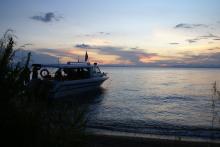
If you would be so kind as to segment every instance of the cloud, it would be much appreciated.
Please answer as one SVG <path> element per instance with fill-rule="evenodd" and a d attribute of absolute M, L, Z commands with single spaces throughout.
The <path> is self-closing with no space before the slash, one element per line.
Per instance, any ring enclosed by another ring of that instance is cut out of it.
<path fill-rule="evenodd" d="M 101 31 L 99 32 L 89 34 L 85 34 L 77 35 L 79 37 L 85 37 L 83 36 L 88 37 L 95 37 L 100 36 L 98 37 L 103 36 L 101 37 L 106 36 L 112 35 L 110 34 L 112 33 L 106 32 Z"/>
<path fill-rule="evenodd" d="M 103 55 L 114 55 L 118 56 L 118 60 L 127 61 L 129 61 L 135 65 L 140 66 L 161 66 L 180 67 L 220 67 L 220 50 L 219 52 L 220 47 L 211 48 L 206 50 L 213 51 L 210 53 L 202 53 L 194 56 L 192 52 L 186 52 L 182 53 L 182 57 L 180 57 L 162 56 L 156 53 L 149 53 L 145 52 L 141 49 L 135 48 L 126 49 L 122 47 L 102 46 L 94 46 L 86 44 L 90 51 L 91 50 Z M 141 59 L 149 60 L 151 62 L 143 62 Z M 77 47 L 78 46 L 79 48 L 79 44 L 75 46 Z M 155 61 L 154 58 L 158 58 Z M 190 41 L 194 41 L 196 40 L 192 40 Z"/>
<path fill-rule="evenodd" d="M 214 35 L 211 33 L 210 33 L 207 35 L 200 36 L 199 35 L 198 40 L 205 39 L 212 39 L 214 41 L 219 41 L 220 39 L 220 37 L 216 35 Z"/>
<path fill-rule="evenodd" d="M 99 32 L 99 34 L 104 35 L 110 35 L 110 33 L 106 32 Z"/>
<path fill-rule="evenodd" d="M 172 45 L 176 45 L 181 44 L 176 42 L 172 42 L 168 44 Z"/>
<path fill-rule="evenodd" d="M 30 64 L 38 63 L 41 64 L 52 64 L 57 63 L 58 60 L 57 57 L 53 56 L 38 52 L 39 51 L 34 51 L 19 49 L 20 50 L 16 50 L 15 55 L 14 62 L 18 62 L 22 60 L 26 57 L 27 57 L 27 55 L 30 51 L 31 53 L 31 57 Z"/>
<path fill-rule="evenodd" d="M 27 43 L 22 45 L 21 44 L 20 48 L 23 48 L 34 45 L 30 43 Z"/>
<path fill-rule="evenodd" d="M 193 28 L 190 26 L 192 25 L 184 24 L 180 23 L 182 24 L 178 24 L 174 27 L 177 28 Z"/>
<path fill-rule="evenodd" d="M 216 41 L 220 40 L 220 37 L 216 35 L 214 35 L 211 33 L 210 33 L 207 35 L 199 36 L 195 38 L 191 39 L 189 39 L 185 40 L 189 43 L 197 43 L 195 42 L 202 40 L 203 39 L 207 39 L 218 40 Z M 209 42 L 211 41 L 207 42 L 210 44 L 214 42 Z"/>
<path fill-rule="evenodd" d="M 199 37 L 204 38 L 220 38 L 219 36 L 215 35 L 214 35 L 211 33 L 207 34 L 209 35 L 204 35 Z"/>
<path fill-rule="evenodd" d="M 42 48 L 40 49 L 36 49 L 35 51 L 39 53 L 45 54 L 56 57 L 56 58 L 61 57 L 71 57 L 69 58 L 73 57 L 73 54 L 71 54 L 70 55 L 69 50 L 65 49 L 54 49 Z"/>
<path fill-rule="evenodd" d="M 210 51 L 215 50 L 220 50 L 220 47 L 216 47 L 214 48 L 210 48 L 206 50 L 212 50 Z"/>
<path fill-rule="evenodd" d="M 59 21 L 62 17 L 61 16 L 57 16 L 54 12 L 48 12 L 46 13 L 45 13 L 41 15 L 37 15 L 30 17 L 30 18 L 34 20 L 39 21 L 46 23 L 54 21 Z"/>
<path fill-rule="evenodd" d="M 86 34 L 82 35 L 77 35 L 79 36 L 82 37 L 80 36 L 91 37 L 95 37 L 94 34 Z"/>
<path fill-rule="evenodd" d="M 198 65 L 203 66 L 201 65 L 206 66 L 219 66 L 220 68 L 220 52 L 217 52 L 213 53 L 202 53 L 198 55 L 192 55 L 184 58 L 189 61 L 187 62 L 191 62 L 189 63 L 196 65 L 200 66 Z"/>
<path fill-rule="evenodd" d="M 191 29 L 199 27 L 203 27 L 207 28 L 208 26 L 209 25 L 201 24 L 189 24 L 185 23 L 181 23 L 174 26 L 176 27 L 173 28 L 178 28 Z"/>
<path fill-rule="evenodd" d="M 186 41 L 189 43 L 196 43 L 198 39 L 187 39 Z"/>
<path fill-rule="evenodd" d="M 75 47 L 80 48 L 86 49 L 87 48 L 91 48 L 91 46 L 86 44 L 78 44 L 76 45 L 75 46 Z"/>
<path fill-rule="evenodd" d="M 84 49 L 85 45 L 87 49 L 95 51 L 99 53 L 99 54 L 108 55 L 114 55 L 118 56 L 119 61 L 120 60 L 129 61 L 133 64 L 142 64 L 144 63 L 140 61 L 140 58 L 144 58 L 149 59 L 153 57 L 157 57 L 159 55 L 155 53 L 147 53 L 140 49 L 136 48 L 132 48 L 125 50 L 126 49 L 122 47 L 112 46 L 96 46 L 85 44 L 76 44 L 75 47 Z"/>
<path fill-rule="evenodd" d="M 192 52 L 181 52 L 182 57 L 170 59 L 164 60 L 160 60 L 153 63 L 146 64 L 149 66 L 159 66 L 176 67 L 205 67 L 209 68 L 214 67 L 220 67 L 220 51 L 218 51 L 218 47 L 212 49 L 217 51 L 216 52 L 206 53 L 202 53 L 197 55 L 193 55 Z"/>
<path fill-rule="evenodd" d="M 46 48 L 42 49 L 35 49 L 35 51 L 31 51 L 32 53 L 32 63 L 42 63 L 40 64 L 49 63 L 57 63 L 59 57 L 63 62 L 76 60 L 77 57 L 83 58 L 85 51 L 83 47 L 86 46 L 88 47 L 89 58 L 91 59 L 91 63 L 95 61 L 103 64 L 107 63 L 110 65 L 118 65 L 116 66 L 125 65 L 148 66 L 154 66 L 159 67 L 157 66 L 180 67 L 220 67 L 220 47 L 208 48 L 206 53 L 202 53 L 195 55 L 194 52 L 182 52 L 177 56 L 162 56 L 156 53 L 150 53 L 138 48 L 128 48 L 113 46 L 98 46 L 86 44 L 77 44 L 74 49 L 50 49 Z M 113 60 L 108 60 L 108 56 L 114 56 Z M 20 56 L 24 55 L 24 53 L 20 53 Z M 108 62 L 105 62 L 106 59 Z M 18 55 L 16 52 L 16 56 Z"/>

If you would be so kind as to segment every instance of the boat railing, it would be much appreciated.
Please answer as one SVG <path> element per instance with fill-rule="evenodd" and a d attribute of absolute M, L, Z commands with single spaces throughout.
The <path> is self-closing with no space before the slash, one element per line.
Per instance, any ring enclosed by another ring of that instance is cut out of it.
<path fill-rule="evenodd" d="M 71 65 L 69 64 L 74 65 L 80 65 L 78 64 L 90 65 L 90 63 L 88 62 L 67 62 L 68 65 Z"/>

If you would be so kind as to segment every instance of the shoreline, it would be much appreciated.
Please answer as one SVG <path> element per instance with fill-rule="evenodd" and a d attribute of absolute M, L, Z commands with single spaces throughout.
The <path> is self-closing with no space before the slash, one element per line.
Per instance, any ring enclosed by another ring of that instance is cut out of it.
<path fill-rule="evenodd" d="M 121 132 L 117 132 L 102 130 L 93 129 L 89 129 L 87 130 L 88 138 L 88 145 L 91 146 L 102 146 L 106 147 L 115 146 L 141 146 L 139 147 L 146 146 L 154 146 L 158 147 L 163 146 L 173 146 L 184 147 L 186 146 L 191 147 L 197 146 L 202 147 L 200 146 L 208 147 L 212 146 L 215 147 L 220 146 L 220 140 L 203 139 L 197 138 L 178 137 L 172 136 L 152 135 L 145 134 L 127 133 Z"/>

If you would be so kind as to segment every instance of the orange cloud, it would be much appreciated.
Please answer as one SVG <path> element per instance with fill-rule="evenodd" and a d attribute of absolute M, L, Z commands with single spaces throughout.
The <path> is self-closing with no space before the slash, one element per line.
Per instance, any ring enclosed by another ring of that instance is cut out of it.
<path fill-rule="evenodd" d="M 146 56 L 141 56 L 139 59 L 140 62 L 146 63 L 150 63 L 160 60 L 160 57 L 156 56 L 144 57 Z"/>

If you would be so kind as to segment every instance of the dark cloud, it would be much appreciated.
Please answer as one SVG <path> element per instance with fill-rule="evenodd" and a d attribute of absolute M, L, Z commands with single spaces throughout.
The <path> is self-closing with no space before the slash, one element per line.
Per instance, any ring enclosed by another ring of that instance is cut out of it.
<path fill-rule="evenodd" d="M 209 33 L 209 34 L 201 36 L 199 36 L 195 38 L 191 39 L 189 39 L 185 40 L 189 43 L 197 43 L 195 42 L 202 40 L 203 39 L 207 39 L 218 40 L 216 41 L 220 40 L 220 37 L 216 35 L 214 35 L 211 33 Z M 210 44 L 214 42 L 208 42 Z"/>
<path fill-rule="evenodd" d="M 217 52 L 207 53 L 202 53 L 198 55 L 193 55 L 193 53 L 191 52 L 187 52 L 181 53 L 183 57 L 179 58 L 171 57 L 165 57 L 168 59 L 164 60 L 160 60 L 149 63 L 144 63 L 140 61 L 140 57 L 149 58 L 149 59 L 153 57 L 163 58 L 165 56 L 162 56 L 156 53 L 147 53 L 142 50 L 137 48 L 133 48 L 129 50 L 125 50 L 125 49 L 120 47 L 102 46 L 96 46 L 88 45 L 87 43 L 88 48 L 91 50 L 97 51 L 98 53 L 106 55 L 115 55 L 119 56 L 119 60 L 122 60 L 129 61 L 136 65 L 141 66 L 159 66 L 164 65 L 174 67 L 220 67 L 220 56 L 219 47 L 211 48 L 207 50 L 214 50 Z M 80 45 L 75 45 L 78 46 Z"/>
<path fill-rule="evenodd" d="M 200 39 L 212 39 L 214 41 L 219 41 L 220 40 L 220 36 L 214 35 L 211 33 L 210 33 L 207 35 L 199 36 Z"/>
<path fill-rule="evenodd" d="M 191 24 L 183 23 L 179 23 L 181 24 L 177 24 L 174 28 L 180 28 L 191 29 L 199 27 L 208 27 L 208 25 L 202 24 Z"/>
<path fill-rule="evenodd" d="M 87 48 L 91 48 L 91 46 L 86 44 L 78 44 L 76 45 L 75 46 L 75 47 L 80 48 L 86 49 Z"/>
<path fill-rule="evenodd" d="M 220 47 L 216 47 L 214 48 L 210 48 L 206 50 L 220 50 Z"/>
<path fill-rule="evenodd" d="M 168 44 L 172 45 L 176 45 L 181 44 L 176 42 L 172 42 Z"/>
<path fill-rule="evenodd" d="M 135 64 L 143 64 L 140 61 L 140 57 L 149 58 L 156 56 L 158 56 L 158 54 L 154 53 L 147 53 L 140 49 L 136 48 L 132 48 L 128 50 L 125 50 L 125 49 L 121 47 L 109 46 L 96 46 L 85 44 L 78 44 L 74 46 L 78 48 L 84 48 L 85 45 L 87 48 L 88 49 L 96 51 L 101 54 L 106 55 L 115 55 L 119 57 L 119 60 L 124 60 L 129 61 Z"/>
<path fill-rule="evenodd" d="M 218 66 L 216 65 L 220 66 L 220 52 L 216 52 L 214 53 L 202 53 L 198 55 L 193 55 L 186 57 L 185 58 L 193 64 L 202 65 L 207 65 Z"/>
<path fill-rule="evenodd" d="M 43 48 L 44 49 L 40 48 L 42 49 L 35 49 L 37 50 L 35 51 L 40 53 L 49 55 L 59 57 L 73 57 L 74 55 L 69 53 L 68 50 L 53 49 Z"/>
<path fill-rule="evenodd" d="M 174 27 L 177 28 L 192 28 L 191 25 L 180 23 L 182 24 L 178 24 Z"/>
<path fill-rule="evenodd" d="M 168 57 L 164 58 L 165 56 L 162 56 L 156 53 L 148 53 L 138 48 L 133 48 L 125 50 L 126 49 L 122 47 L 112 46 L 97 46 L 85 44 L 85 45 L 89 47 L 87 51 L 96 52 L 101 55 L 114 55 L 119 56 L 117 60 L 122 62 L 128 63 L 125 61 L 129 61 L 135 65 L 140 66 L 158 66 L 179 67 L 220 67 L 220 47 L 210 48 L 206 50 L 211 52 L 209 53 L 203 53 L 196 55 L 195 56 L 193 52 L 184 52 L 178 53 L 182 56 L 177 58 L 175 57 L 167 56 Z M 69 58 L 74 60 L 78 55 L 73 53 L 70 53 L 68 49 L 64 50 L 65 49 L 50 49 L 44 48 L 46 49 L 36 49 L 35 51 L 31 51 L 32 53 L 32 63 L 57 63 L 59 56 L 62 60 L 63 57 L 69 57 Z M 164 60 L 157 60 L 153 62 L 148 63 L 144 63 L 140 61 L 142 57 L 146 59 L 154 57 L 162 58 Z M 120 64 L 116 66 L 124 65 L 125 64 Z M 81 45 L 77 45 L 75 46 L 81 47 Z M 80 49 L 85 49 L 83 48 L 77 48 Z M 25 55 L 20 53 L 20 55 Z"/>
<path fill-rule="evenodd" d="M 134 48 L 130 48 L 130 50 L 138 50 L 140 48 L 138 47 L 132 47 Z"/>
<path fill-rule="evenodd" d="M 54 12 L 48 12 L 46 13 L 45 13 L 41 15 L 37 15 L 30 17 L 31 19 L 43 22 L 47 23 L 50 22 L 55 21 L 59 21 L 62 17 L 61 16 L 57 16 Z"/>
<path fill-rule="evenodd" d="M 172 58 L 165 60 L 159 60 L 154 62 L 141 64 L 137 64 L 137 66 L 145 66 L 156 67 L 160 66 L 175 67 L 204 67 L 208 68 L 215 67 L 220 67 L 220 52 L 216 52 L 214 53 L 205 53 L 197 55 L 193 55 L 189 53 L 185 54 L 182 58 Z"/>
<path fill-rule="evenodd" d="M 203 53 L 196 55 L 194 55 L 190 52 L 182 52 L 184 53 L 179 53 L 183 55 L 183 57 L 179 58 L 170 59 L 166 60 L 162 60 L 152 63 L 151 63 L 147 65 L 154 66 L 158 66 L 165 65 L 169 67 L 209 67 L 207 68 L 216 67 L 220 67 L 220 52 L 208 53 Z"/>
<path fill-rule="evenodd" d="M 99 32 L 99 34 L 104 35 L 110 35 L 110 33 L 106 32 Z"/>
<path fill-rule="evenodd" d="M 34 45 L 30 43 L 27 43 L 22 45 L 21 44 L 20 48 L 23 48 Z"/>
<path fill-rule="evenodd" d="M 186 41 L 189 43 L 195 43 L 199 40 L 197 39 L 187 39 Z"/>
<path fill-rule="evenodd" d="M 125 60 L 129 61 L 134 64 L 144 64 L 141 62 L 140 61 L 141 56 L 143 58 L 151 58 L 159 55 L 156 53 L 147 53 L 140 49 L 124 50 L 124 48 L 116 47 L 104 46 L 100 48 L 99 49 L 98 51 L 102 54 L 111 55 L 115 55 L 119 56 L 120 61 L 121 60 Z"/>
<path fill-rule="evenodd" d="M 220 38 L 219 36 L 215 35 L 214 35 L 211 33 L 207 34 L 209 35 L 204 35 L 199 37 L 204 38 Z"/>

